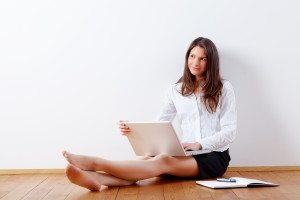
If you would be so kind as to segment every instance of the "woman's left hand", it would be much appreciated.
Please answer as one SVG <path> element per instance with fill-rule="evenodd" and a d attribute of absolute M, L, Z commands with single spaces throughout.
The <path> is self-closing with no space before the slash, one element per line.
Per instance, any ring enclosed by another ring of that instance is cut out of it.
<path fill-rule="evenodd" d="M 182 143 L 184 150 L 190 150 L 194 151 L 197 150 L 201 150 L 202 149 L 202 145 L 200 143 L 196 142 L 194 143 Z"/>

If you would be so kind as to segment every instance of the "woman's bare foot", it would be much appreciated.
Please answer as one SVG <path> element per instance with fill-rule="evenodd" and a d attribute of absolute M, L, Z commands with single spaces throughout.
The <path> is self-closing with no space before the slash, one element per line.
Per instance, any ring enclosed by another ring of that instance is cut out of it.
<path fill-rule="evenodd" d="M 99 190 L 101 186 L 101 183 L 87 171 L 82 170 L 78 168 L 73 165 L 69 164 L 66 169 L 66 174 L 68 178 L 71 182 L 75 184 L 86 188 L 93 191 L 95 190 Z"/>
<path fill-rule="evenodd" d="M 97 171 L 100 169 L 96 169 L 95 166 L 95 165 L 97 158 L 97 157 L 88 156 L 80 155 L 73 154 L 66 151 L 63 151 L 62 154 L 66 159 L 69 163 L 83 170 L 92 171 Z"/>
<path fill-rule="evenodd" d="M 66 169 L 66 174 L 68 178 L 71 182 L 75 184 L 86 188 L 90 190 L 99 190 L 101 186 L 101 185 L 112 186 L 125 186 L 134 184 L 137 181 L 131 181 L 120 179 L 106 173 L 102 173 L 90 171 L 85 171 L 80 169 L 73 165 L 69 164 Z"/>

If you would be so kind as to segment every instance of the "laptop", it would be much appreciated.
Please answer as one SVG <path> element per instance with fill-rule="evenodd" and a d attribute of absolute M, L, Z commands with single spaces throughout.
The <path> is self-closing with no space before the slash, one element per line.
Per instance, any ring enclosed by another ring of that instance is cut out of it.
<path fill-rule="evenodd" d="M 155 156 L 163 153 L 172 156 L 188 156 L 208 153 L 212 151 L 208 150 L 185 151 L 175 131 L 171 122 L 167 121 L 163 122 L 121 122 L 130 127 L 131 131 L 130 133 L 126 135 L 134 151 L 137 156 Z"/>

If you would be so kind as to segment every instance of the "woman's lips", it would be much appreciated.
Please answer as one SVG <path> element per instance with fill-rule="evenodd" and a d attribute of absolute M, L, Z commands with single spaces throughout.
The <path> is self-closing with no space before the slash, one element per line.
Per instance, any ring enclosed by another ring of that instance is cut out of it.
<path fill-rule="evenodd" d="M 200 70 L 200 68 L 198 68 L 192 67 L 192 69 L 196 70 Z"/>

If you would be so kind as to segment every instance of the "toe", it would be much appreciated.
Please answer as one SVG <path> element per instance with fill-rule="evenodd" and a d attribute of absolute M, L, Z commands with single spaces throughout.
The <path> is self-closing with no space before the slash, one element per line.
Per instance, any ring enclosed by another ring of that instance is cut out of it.
<path fill-rule="evenodd" d="M 65 158 L 66 157 L 66 153 L 68 153 L 64 150 L 63 149 L 62 154 Z"/>

